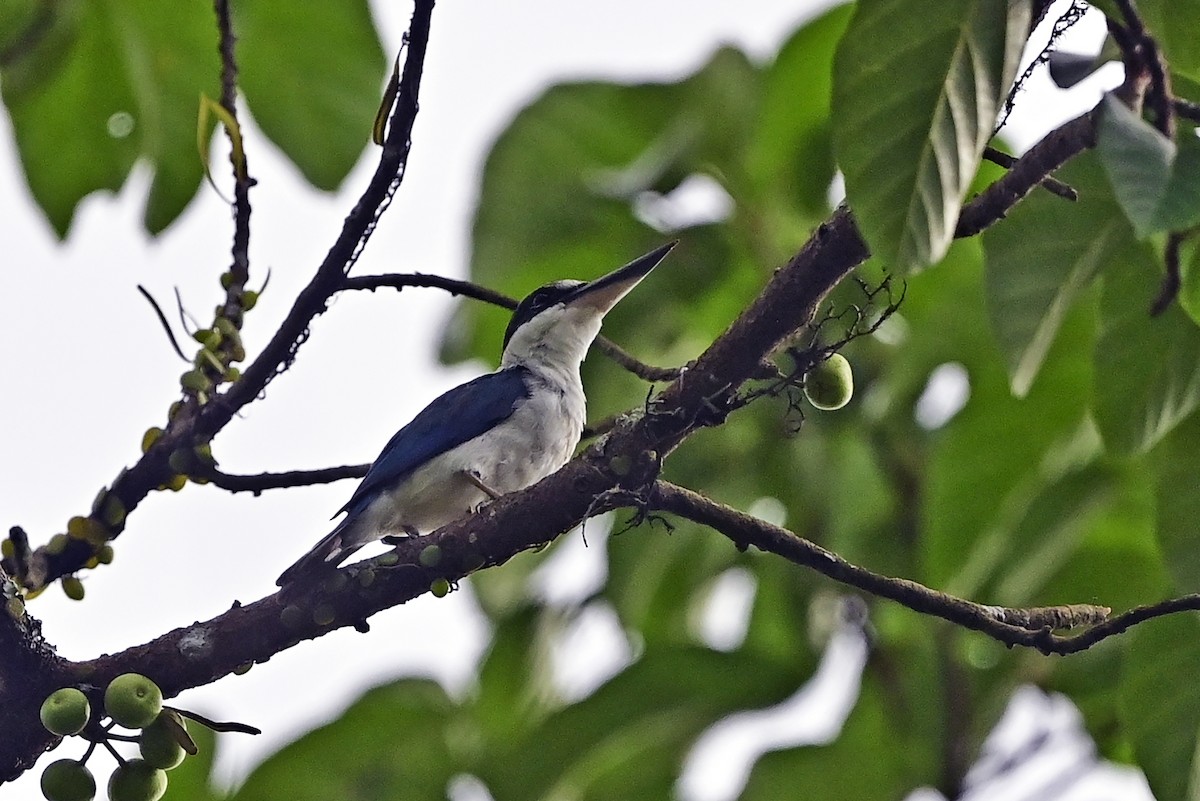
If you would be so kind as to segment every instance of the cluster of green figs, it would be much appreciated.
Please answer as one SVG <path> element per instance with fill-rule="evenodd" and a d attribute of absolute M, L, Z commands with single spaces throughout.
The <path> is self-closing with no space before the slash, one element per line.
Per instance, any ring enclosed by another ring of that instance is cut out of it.
<path fill-rule="evenodd" d="M 184 720 L 176 710 L 164 707 L 162 692 L 152 680 L 138 673 L 127 673 L 114 678 L 105 689 L 102 712 L 111 722 L 102 725 L 102 717 L 94 714 L 87 695 L 77 687 L 65 687 L 50 694 L 42 704 L 40 715 L 43 726 L 53 734 L 64 737 L 78 735 L 91 742 L 87 752 L 81 759 L 60 759 L 47 766 L 41 776 L 42 793 L 48 801 L 92 801 L 96 794 L 96 780 L 85 763 L 98 745 L 103 745 L 118 761 L 107 786 L 109 801 L 158 801 L 167 789 L 167 771 L 178 766 L 188 754 L 196 753 L 196 745 L 188 734 Z M 124 759 L 112 745 L 113 741 L 138 742 L 139 758 Z M 139 732 L 135 735 L 112 732 L 116 726 Z"/>

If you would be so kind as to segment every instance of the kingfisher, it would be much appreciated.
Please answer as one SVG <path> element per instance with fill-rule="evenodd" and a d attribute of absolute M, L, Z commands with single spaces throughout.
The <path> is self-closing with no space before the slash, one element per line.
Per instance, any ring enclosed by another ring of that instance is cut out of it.
<path fill-rule="evenodd" d="M 561 280 L 541 286 L 518 303 L 504 334 L 500 368 L 442 393 L 393 436 L 380 453 L 348 502 L 338 511 L 346 516 L 317 545 L 281 574 L 276 585 L 284 587 L 326 575 L 360 547 L 384 537 L 425 535 L 503 495 L 529 486 L 559 469 L 570 459 L 580 439 L 585 422 L 585 397 L 579 368 L 607 312 L 653 270 L 676 244 L 672 241 L 593 281 Z"/>

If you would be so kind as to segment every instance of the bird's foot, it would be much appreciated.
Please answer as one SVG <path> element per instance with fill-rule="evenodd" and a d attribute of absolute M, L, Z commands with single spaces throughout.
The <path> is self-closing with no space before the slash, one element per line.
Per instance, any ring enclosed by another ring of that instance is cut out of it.
<path fill-rule="evenodd" d="M 503 494 L 495 490 L 482 480 L 481 476 L 475 470 L 463 470 L 462 472 L 465 478 L 478 489 L 486 494 L 493 500 L 498 499 Z"/>
<path fill-rule="evenodd" d="M 401 535 L 387 535 L 382 537 L 380 541 L 387 545 L 394 547 L 411 538 L 419 536 L 419 531 L 411 526 L 404 526 L 403 529 L 405 533 Z"/>

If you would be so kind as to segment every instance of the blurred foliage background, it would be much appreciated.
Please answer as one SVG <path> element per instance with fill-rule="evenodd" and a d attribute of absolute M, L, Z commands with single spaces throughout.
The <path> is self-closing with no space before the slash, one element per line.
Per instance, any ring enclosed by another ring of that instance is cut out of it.
<path fill-rule="evenodd" d="M 1017 687 L 1031 685 L 1070 696 L 1103 757 L 1141 767 L 1160 800 L 1192 797 L 1200 708 L 1193 676 L 1200 659 L 1200 625 L 1191 614 L 1152 622 L 1070 658 L 1042 657 L 871 598 L 847 608 L 836 586 L 768 554 L 738 551 L 724 538 L 681 520 L 626 529 L 618 514 L 613 536 L 587 534 L 606 554 L 607 576 L 587 599 L 563 605 L 532 591 L 533 575 L 564 543 L 469 580 L 494 631 L 473 692 L 454 698 L 429 680 L 406 679 L 372 690 L 338 719 L 272 756 L 229 796 L 215 790 L 200 759 L 173 774 L 168 799 L 444 798 L 451 781 L 474 776 L 495 800 L 674 798 L 685 760 L 701 734 L 730 715 L 783 702 L 805 686 L 836 633 L 870 643 L 859 693 L 843 729 L 832 741 L 772 751 L 756 761 L 739 798 L 893 799 L 925 786 L 955 798 Z M 904 276 L 904 303 L 877 333 L 846 345 L 858 385 L 851 405 L 835 413 L 804 412 L 780 399 L 763 400 L 688 441 L 666 464 L 665 477 L 741 509 L 754 510 L 865 567 L 987 603 L 1023 606 L 1097 601 L 1119 610 L 1200 588 L 1195 521 L 1200 510 L 1200 353 L 1195 255 L 1187 249 L 1182 300 L 1153 321 L 1147 313 L 1161 276 L 1161 227 L 1135 232 L 1111 176 L 1112 149 L 1074 159 L 1059 175 L 1081 194 L 1073 205 L 1039 190 L 981 237 L 956 241 L 935 264 Z M 634 292 L 606 322 L 605 333 L 654 365 L 684 364 L 719 334 L 841 199 L 835 176 L 835 54 L 880 4 L 835 7 L 802 25 L 767 64 L 723 48 L 696 74 L 672 84 L 571 83 L 552 87 L 523 110 L 494 144 L 483 175 L 473 234 L 472 280 L 516 296 L 569 272 L 595 276 L 673 237 L 682 241 L 648 291 Z M 152 3 L 109 3 L 68 2 L 47 45 L 60 47 L 54 70 L 25 70 L 28 59 L 8 60 L 1 84 L 33 193 L 61 235 L 81 196 L 118 185 L 138 157 L 156 167 L 144 218 L 158 232 L 180 213 L 202 179 L 194 143 L 195 86 L 216 95 L 209 9 L 175 9 L 168 25 Z M 276 0 L 237 2 L 243 89 L 254 118 L 317 187 L 337 185 L 361 150 L 361 138 L 315 120 L 373 116 L 384 59 L 362 2 L 342 17 Z M 550 646 L 585 612 L 599 609 L 614 612 L 631 650 L 627 666 L 582 698 L 557 693 L 548 675 Z M 444 333 L 443 358 L 495 361 L 506 312 L 464 302 Z M 734 576 L 752 595 L 743 637 L 714 647 L 695 624 L 716 586 Z M 642 402 L 648 387 L 597 354 L 584 373 L 593 422 Z M 849 308 L 880 306 L 865 294 L 891 276 L 894 296 L 907 266 L 871 260 L 833 294 L 820 339 L 841 337 Z M 1200 86 L 1195 9 L 1162 31 L 1177 87 Z M 867 109 L 918 88 L 927 75 L 876 72 L 876 86 L 855 100 Z M 130 138 L 105 135 L 114 92 L 145 121 Z M 38 11 L 31 0 L 6 4 L 1 32 Z M 895 50 L 929 33 L 917 23 L 894 30 Z M 985 163 L 971 183 L 975 192 L 1002 174 Z M 1145 1 L 1147 20 L 1159 20 L 1166 3 Z M 59 138 L 96 135 L 64 151 Z M 891 174 L 879 168 L 867 177 L 886 186 Z"/>

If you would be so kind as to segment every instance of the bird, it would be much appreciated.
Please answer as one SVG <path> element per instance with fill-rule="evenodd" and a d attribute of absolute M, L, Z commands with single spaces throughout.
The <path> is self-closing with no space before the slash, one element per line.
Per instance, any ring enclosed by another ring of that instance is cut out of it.
<path fill-rule="evenodd" d="M 334 515 L 346 513 L 332 531 L 278 577 L 277 586 L 288 588 L 326 577 L 356 550 L 377 539 L 427 534 L 497 498 L 531 485 L 559 469 L 570 459 L 583 433 L 586 401 L 579 368 L 601 326 L 603 317 L 665 258 L 677 242 L 670 242 L 593 281 L 561 280 L 540 286 L 517 304 L 504 334 L 500 368 L 451 389 L 435 399 L 388 441 L 346 504 Z"/>

